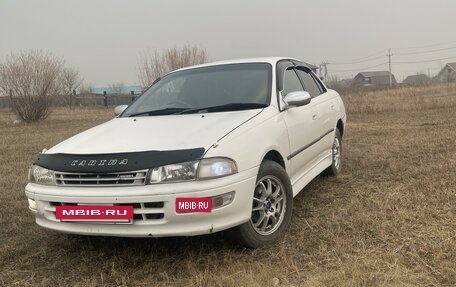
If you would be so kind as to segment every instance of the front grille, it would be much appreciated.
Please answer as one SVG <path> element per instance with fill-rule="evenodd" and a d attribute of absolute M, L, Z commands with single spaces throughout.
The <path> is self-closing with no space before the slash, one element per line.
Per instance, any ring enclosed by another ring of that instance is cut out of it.
<path fill-rule="evenodd" d="M 113 204 L 116 206 L 133 206 L 134 209 L 133 214 L 133 222 L 141 222 L 147 223 L 144 221 L 164 219 L 164 201 L 159 202 L 147 202 L 127 203 Z M 75 203 L 53 202 L 50 202 L 50 204 L 53 208 L 52 209 L 55 215 L 55 206 L 66 206 L 70 205 L 72 206 L 76 206 L 79 204 Z"/>
<path fill-rule="evenodd" d="M 101 186 L 99 185 L 108 186 L 119 186 L 144 185 L 146 180 L 148 170 L 141 170 L 139 171 L 126 172 L 106 173 L 75 173 L 59 172 L 55 172 L 56 182 L 57 186 Z"/>

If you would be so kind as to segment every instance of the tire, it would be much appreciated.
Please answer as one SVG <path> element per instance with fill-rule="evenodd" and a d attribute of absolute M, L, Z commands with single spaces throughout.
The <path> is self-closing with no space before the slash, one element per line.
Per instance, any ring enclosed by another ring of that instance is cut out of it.
<path fill-rule="evenodd" d="M 324 175 L 329 176 L 335 176 L 339 174 L 342 168 L 342 154 L 343 156 L 342 150 L 343 152 L 342 145 L 342 140 L 339 129 L 336 129 L 335 135 L 332 148 L 332 164 L 324 171 Z"/>
<path fill-rule="evenodd" d="M 251 217 L 249 221 L 228 231 L 228 237 L 237 243 L 252 249 L 272 244 L 280 238 L 287 229 L 291 219 L 293 204 L 293 196 L 291 184 L 288 175 L 281 165 L 275 162 L 266 159 L 261 165 L 258 174 L 252 201 L 252 210 Z"/>

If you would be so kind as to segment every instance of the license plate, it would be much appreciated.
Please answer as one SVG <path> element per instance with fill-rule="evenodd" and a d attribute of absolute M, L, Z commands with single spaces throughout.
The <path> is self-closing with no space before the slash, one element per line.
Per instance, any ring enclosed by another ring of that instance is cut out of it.
<path fill-rule="evenodd" d="M 212 199 L 210 198 L 176 198 L 175 205 L 175 209 L 176 213 L 208 213 L 212 211 Z"/>
<path fill-rule="evenodd" d="M 56 211 L 55 215 L 57 220 L 64 221 L 91 222 L 112 222 L 127 223 L 132 222 L 133 218 L 133 206 L 120 206 L 98 205 L 80 205 L 76 206 L 56 206 Z"/>

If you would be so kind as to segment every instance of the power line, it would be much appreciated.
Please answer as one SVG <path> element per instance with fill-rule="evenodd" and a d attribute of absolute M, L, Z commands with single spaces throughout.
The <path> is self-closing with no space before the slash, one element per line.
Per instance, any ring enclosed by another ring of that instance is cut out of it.
<path fill-rule="evenodd" d="M 395 62 L 395 64 L 407 64 L 420 63 L 424 63 L 440 61 L 445 60 L 452 59 L 456 59 L 456 56 L 452 56 L 454 57 L 448 57 L 436 59 L 429 60 L 417 61 L 403 61 Z"/>
<path fill-rule="evenodd" d="M 436 49 L 424 51 L 417 52 L 403 53 L 396 53 L 396 55 L 408 55 L 423 54 L 436 52 L 440 51 L 444 51 L 449 50 L 456 49 L 456 46 L 452 47 L 444 48 L 440 49 Z"/>
<path fill-rule="evenodd" d="M 383 54 L 385 52 L 384 48 L 383 50 L 373 53 L 367 56 L 362 57 L 350 60 L 351 61 L 343 62 L 331 62 L 331 64 L 337 65 L 341 65 L 350 64 L 355 62 L 355 63 L 359 61 L 362 62 L 365 60 L 371 60 L 372 57 L 377 56 L 380 54 Z"/>
<path fill-rule="evenodd" d="M 351 62 L 328 62 L 328 64 L 337 65 L 348 65 L 362 63 L 371 61 L 379 59 L 385 57 L 382 55 L 380 56 L 375 57 L 371 58 L 368 58 L 364 60 L 362 60 Z"/>
<path fill-rule="evenodd" d="M 377 60 L 383 58 L 384 56 L 379 54 L 384 54 L 384 50 L 381 50 L 366 56 L 354 59 L 344 62 L 327 62 L 327 64 L 336 65 L 349 65 L 367 62 Z M 407 52 L 403 52 L 395 53 L 395 55 L 414 55 L 430 53 L 449 50 L 456 49 L 456 45 L 452 47 L 449 47 L 429 50 L 421 51 Z M 452 44 L 456 44 L 456 41 L 447 42 L 443 43 L 428 45 L 409 47 L 401 47 L 391 48 L 391 50 L 402 50 L 419 49 L 435 47 Z"/>
<path fill-rule="evenodd" d="M 391 48 L 397 50 L 402 50 L 417 49 L 428 48 L 442 46 L 451 44 L 455 44 L 456 42 L 456 41 L 450 41 L 452 42 L 447 42 L 443 43 L 428 45 L 421 46 L 409 47 L 401 47 Z"/>
<path fill-rule="evenodd" d="M 333 70 L 331 69 L 332 72 L 350 72 L 366 70 L 374 68 L 388 64 L 388 62 L 384 62 L 373 66 L 362 68 L 353 69 L 343 70 Z M 330 64 L 329 62 L 328 64 Z"/>
<path fill-rule="evenodd" d="M 456 49 L 456 46 L 447 47 L 434 49 L 423 50 L 419 51 L 408 51 L 406 50 L 418 49 L 422 49 L 447 45 L 456 43 L 456 41 L 442 43 L 429 45 L 407 47 L 389 48 L 386 55 L 389 61 L 363 68 L 335 70 L 330 71 L 336 73 L 341 73 L 356 72 L 375 68 L 386 65 L 388 64 L 388 68 L 390 77 L 390 86 L 392 83 L 392 57 L 393 55 L 392 50 L 405 50 L 404 52 L 394 53 L 394 55 L 398 55 L 402 56 L 413 55 L 428 54 L 442 51 L 446 51 Z M 351 65 L 363 63 L 377 60 L 381 59 L 385 57 L 384 50 L 363 57 L 345 62 L 323 62 L 320 67 L 324 69 L 326 79 L 328 72 L 328 65 Z M 425 60 L 409 61 L 395 61 L 394 64 L 399 66 L 409 64 L 428 63 L 451 59 L 456 59 L 456 55 L 452 57 L 445 57 L 434 59 Z M 384 55 L 380 55 L 381 52 Z M 429 68 L 428 71 L 429 74 Z"/>

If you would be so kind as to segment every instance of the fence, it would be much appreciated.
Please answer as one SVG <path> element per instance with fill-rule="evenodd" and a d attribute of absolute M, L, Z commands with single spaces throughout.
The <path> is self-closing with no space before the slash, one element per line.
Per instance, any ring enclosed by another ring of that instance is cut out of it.
<path fill-rule="evenodd" d="M 114 94 L 112 95 L 78 95 L 73 98 L 72 103 L 73 106 L 79 106 L 83 107 L 92 106 L 107 106 L 128 105 L 132 103 L 139 95 L 123 94 Z M 54 101 L 54 106 L 70 106 L 69 101 L 64 97 L 60 97 Z M 0 96 L 0 108 L 10 108 L 10 97 Z"/>
<path fill-rule="evenodd" d="M 9 97 L 1 96 L 0 97 L 0 108 L 9 108 L 10 106 L 10 99 Z"/>

